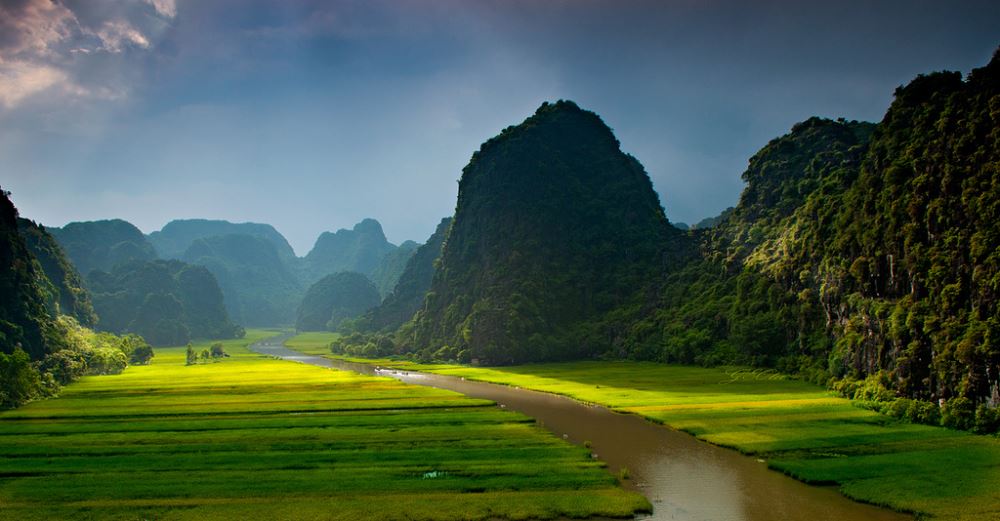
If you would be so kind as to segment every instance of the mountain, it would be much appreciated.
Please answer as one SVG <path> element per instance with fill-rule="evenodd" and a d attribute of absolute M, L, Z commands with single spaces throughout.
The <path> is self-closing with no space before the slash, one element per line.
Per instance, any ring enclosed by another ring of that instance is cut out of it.
<path fill-rule="evenodd" d="M 426 293 L 430 288 L 435 270 L 435 262 L 440 257 L 442 246 L 452 221 L 451 217 L 442 219 L 435 231 L 423 245 L 419 246 L 409 258 L 392 291 L 379 306 L 367 312 L 357 326 L 361 329 L 374 331 L 383 330 L 393 330 L 410 320 L 421 307 Z"/>
<path fill-rule="evenodd" d="M 183 345 L 193 338 L 232 338 L 241 336 L 242 330 L 231 322 L 224 306 L 222 293 L 214 276 L 205 268 L 174 260 L 136 261 L 118 265 L 109 272 L 94 270 L 87 279 L 91 289 L 95 308 L 101 318 L 100 329 L 116 333 L 137 333 L 153 345 Z"/>
<path fill-rule="evenodd" d="M 724 220 L 734 209 L 733 207 L 728 207 L 717 216 L 704 218 L 688 228 L 691 229 L 701 229 L 712 228 Z"/>
<path fill-rule="evenodd" d="M 92 327 L 97 323 L 98 318 L 93 308 L 90 296 L 84 286 L 82 278 L 51 234 L 43 227 L 28 219 L 17 218 L 18 230 L 26 246 L 37 261 L 44 276 L 38 281 L 45 294 L 46 304 L 52 317 L 62 314 L 73 316 L 81 326 Z"/>
<path fill-rule="evenodd" d="M 352 230 L 340 229 L 336 233 L 324 232 L 317 239 L 313 248 L 303 259 L 301 280 L 308 285 L 327 275 L 344 271 L 353 271 L 372 277 L 384 257 L 395 250 L 397 247 L 387 241 L 380 223 L 373 219 L 365 219 L 354 226 Z"/>
<path fill-rule="evenodd" d="M 426 353 L 446 347 L 467 353 L 467 357 L 494 364 L 591 357 L 606 349 L 608 333 L 587 324 L 617 308 L 639 302 L 646 286 L 688 255 L 684 232 L 670 226 L 645 170 L 634 157 L 624 154 L 609 127 L 595 114 L 566 101 L 543 104 L 533 116 L 484 143 L 462 172 L 455 216 L 422 310 L 415 316 L 409 348 Z"/>
<path fill-rule="evenodd" d="M 54 326 L 46 307 L 46 295 L 39 283 L 44 276 L 25 243 L 23 236 L 18 231 L 18 212 L 9 197 L 10 193 L 0 189 L 0 357 L 13 354 L 16 348 L 20 347 L 34 360 L 39 360 L 54 350 L 53 340 Z M 2 368 L 6 371 L 7 358 L 0 358 L 4 364 Z M 2 374 L 0 382 L 7 386 L 4 380 L 8 375 Z M 0 401 L 1 406 L 6 403 L 5 399 Z M 0 392 L 5 392 L 7 388 L 0 388 Z"/>
<path fill-rule="evenodd" d="M 389 295 L 399 280 L 408 262 L 420 246 L 418 243 L 408 240 L 399 245 L 397 248 L 385 254 L 371 275 L 371 279 L 375 284 L 378 289 L 381 296 L 385 297 Z"/>
<path fill-rule="evenodd" d="M 156 251 L 139 229 L 126 221 L 118 219 L 70 223 L 61 228 L 48 228 L 48 232 L 56 239 L 78 271 L 86 277 L 93 270 L 109 270 L 120 264 L 136 260 L 152 260 L 157 258 Z"/>
<path fill-rule="evenodd" d="M 310 287 L 298 308 L 296 324 L 296 329 L 300 331 L 311 331 L 334 330 L 345 320 L 357 317 L 369 309 L 379 304 L 380 297 L 374 284 L 362 274 L 353 272 L 341 272 L 324 277 Z"/>
<path fill-rule="evenodd" d="M 1000 402 L 1000 320 L 997 305 L 1000 291 L 1000 120 L 1000 52 L 986 67 L 974 70 L 964 79 L 960 72 L 924 74 L 896 91 L 893 103 L 878 125 L 813 118 L 793 127 L 790 133 L 771 142 L 753 157 L 743 177 L 747 184 L 738 205 L 711 230 L 695 231 L 703 256 L 667 279 L 656 310 L 629 330 L 627 357 L 691 363 L 750 363 L 799 372 L 818 382 L 839 381 L 838 387 L 857 396 L 900 396 L 935 402 L 981 404 Z"/>
<path fill-rule="evenodd" d="M 258 236 L 242 234 L 231 234 L 196 239 L 182 255 L 182 261 L 206 267 L 216 278 L 225 296 L 226 308 L 233 319 L 246 326 L 270 326 L 291 324 L 295 320 L 294 312 L 303 292 L 299 282 L 271 241 Z"/>
<path fill-rule="evenodd" d="M 169 221 L 161 230 L 150 233 L 148 239 L 162 258 L 167 259 L 180 259 L 195 240 L 216 236 L 240 234 L 258 237 L 267 241 L 273 245 L 279 257 L 289 265 L 295 262 L 296 258 L 294 251 L 285 238 L 275 229 L 271 225 L 255 223 L 233 223 L 223 220 L 191 219 Z"/>

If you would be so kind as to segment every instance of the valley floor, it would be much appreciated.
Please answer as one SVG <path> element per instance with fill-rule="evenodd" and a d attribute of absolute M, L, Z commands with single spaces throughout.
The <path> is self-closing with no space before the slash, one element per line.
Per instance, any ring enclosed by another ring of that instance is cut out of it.
<path fill-rule="evenodd" d="M 855 406 L 820 387 L 772 373 L 738 369 L 689 367 L 627 361 L 558 363 L 492 368 L 445 365 L 420 365 L 401 361 L 351 359 L 393 368 L 436 373 L 554 393 L 628 413 L 633 413 L 684 431 L 706 441 L 765 459 L 769 466 L 812 484 L 837 484 L 842 492 L 851 498 L 934 519 L 961 520 L 1000 520 L 1000 439 L 941 428 L 906 423 Z M 293 339 L 288 345 L 320 343 L 319 338 Z"/>
<path fill-rule="evenodd" d="M 152 365 L 128 368 L 122 375 L 89 377 L 65 388 L 61 396 L 0 414 L 0 519 L 510 519 L 630 515 L 651 508 L 643 497 L 620 488 L 610 474 L 582 448 L 575 447 L 539 428 L 531 419 L 452 392 L 271 359 L 248 352 L 247 345 L 274 332 L 249 331 L 246 339 L 225 342 L 230 358 L 186 367 L 184 348 L 157 349 Z"/>

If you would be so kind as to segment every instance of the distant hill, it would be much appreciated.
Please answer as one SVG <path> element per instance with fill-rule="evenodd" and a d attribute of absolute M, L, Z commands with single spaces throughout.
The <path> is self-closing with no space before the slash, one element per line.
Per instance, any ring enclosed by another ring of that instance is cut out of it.
<path fill-rule="evenodd" d="M 254 236 L 264 239 L 273 245 L 278 256 L 286 263 L 293 263 L 296 257 L 294 251 L 285 238 L 269 224 L 251 223 L 233 223 L 223 220 L 191 219 L 169 221 L 160 231 L 155 231 L 148 235 L 149 241 L 155 248 L 160 257 L 164 259 L 180 259 L 195 240 L 216 236 L 237 234 Z"/>
<path fill-rule="evenodd" d="M 373 272 L 370 278 L 375 284 L 383 298 L 389 295 L 399 280 L 407 264 L 410 259 L 421 245 L 413 241 L 408 240 L 399 245 L 397 248 L 385 254 Z"/>
<path fill-rule="evenodd" d="M 292 324 L 295 319 L 295 310 L 303 294 L 303 287 L 271 241 L 258 236 L 242 234 L 230 234 L 196 239 L 181 256 L 184 262 L 204 266 L 216 277 L 225 297 L 226 307 L 233 319 L 246 326 L 267 326 Z"/>
<path fill-rule="evenodd" d="M 116 333 L 135 333 L 141 335 L 152 345 L 182 345 L 193 338 L 233 338 L 242 334 L 242 330 L 231 322 L 224 306 L 222 293 L 212 274 L 205 268 L 174 260 L 159 261 L 136 261 L 117 265 L 111 272 L 92 271 L 87 281 L 92 293 L 95 308 L 102 319 L 99 325 L 100 329 Z"/>
<path fill-rule="evenodd" d="M 81 326 L 92 327 L 97 323 L 98 318 L 93 308 L 90 296 L 84 285 L 83 279 L 69 260 L 55 239 L 43 227 L 28 219 L 18 218 L 18 229 L 28 249 L 39 263 L 44 277 L 38 282 L 45 295 L 47 306 L 51 315 L 65 314 L 74 317 Z"/>
<path fill-rule="evenodd" d="M 397 247 L 387 241 L 380 223 L 373 219 L 364 219 L 350 230 L 341 229 L 334 233 L 324 232 L 318 237 L 312 250 L 303 258 L 302 269 L 302 280 L 310 284 L 329 274 L 345 271 L 357 272 L 372 277 L 384 257 L 395 250 Z"/>
<path fill-rule="evenodd" d="M 379 304 L 380 298 L 377 290 L 373 283 L 362 274 L 354 272 L 341 272 L 324 277 L 311 286 L 306 293 L 298 309 L 296 324 L 296 329 L 300 331 L 336 330 L 344 320 L 355 318 L 371 308 Z"/>
<path fill-rule="evenodd" d="M 70 223 L 61 228 L 47 228 L 48 232 L 57 240 L 78 271 L 86 277 L 93 270 L 110 270 L 119 264 L 137 260 L 143 261 L 157 259 L 156 251 L 139 229 L 128 222 L 120 219 Z"/>
<path fill-rule="evenodd" d="M 431 353 L 446 345 L 484 363 L 502 364 L 593 356 L 607 349 L 607 334 L 588 325 L 615 309 L 639 299 L 645 286 L 687 255 L 684 232 L 669 225 L 650 180 L 638 160 L 621 152 L 617 139 L 598 116 L 567 101 L 543 104 L 533 116 L 484 143 L 463 171 L 455 216 L 424 306 L 415 318 L 410 348 Z"/>
<path fill-rule="evenodd" d="M 451 217 L 442 219 L 435 231 L 409 258 L 393 290 L 379 306 L 367 312 L 358 325 L 360 329 L 373 331 L 386 330 L 393 330 L 410 320 L 423 304 L 425 295 L 430 288 L 435 269 L 435 262 L 440 256 L 444 241 L 452 221 Z"/>
<path fill-rule="evenodd" d="M 688 228 L 693 229 L 703 229 L 712 228 L 727 218 L 728 216 L 734 209 L 733 207 L 728 207 L 717 216 L 704 218 Z"/>

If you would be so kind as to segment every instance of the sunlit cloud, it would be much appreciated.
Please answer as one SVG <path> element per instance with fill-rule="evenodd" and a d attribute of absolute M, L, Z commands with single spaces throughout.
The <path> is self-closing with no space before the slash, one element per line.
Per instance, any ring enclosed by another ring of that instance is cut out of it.
<path fill-rule="evenodd" d="M 121 53 L 127 46 L 132 45 L 146 49 L 150 46 L 149 40 L 140 32 L 127 22 L 123 20 L 115 20 L 107 22 L 99 29 L 95 33 L 102 43 L 101 50 L 113 53 Z"/>
<path fill-rule="evenodd" d="M 157 13 L 166 18 L 174 18 L 177 14 L 176 0 L 144 0 L 144 2 L 154 7 Z"/>
<path fill-rule="evenodd" d="M 54 86 L 67 84 L 67 75 L 62 71 L 53 67 L 20 61 L 0 63 L 0 105 L 6 107 L 13 107 L 26 98 L 38 92 L 44 91 Z"/>
<path fill-rule="evenodd" d="M 88 74 L 93 60 L 102 60 L 101 55 L 124 55 L 130 51 L 146 51 L 152 48 L 154 34 L 163 28 L 163 19 L 172 20 L 178 14 L 175 0 L 142 0 L 138 2 L 104 3 L 100 2 L 73 4 L 55 0 L 25 0 L 21 1 L 0 1 L 0 109 L 13 109 L 33 99 L 53 106 L 79 99 L 120 100 L 131 88 L 116 74 Z"/>

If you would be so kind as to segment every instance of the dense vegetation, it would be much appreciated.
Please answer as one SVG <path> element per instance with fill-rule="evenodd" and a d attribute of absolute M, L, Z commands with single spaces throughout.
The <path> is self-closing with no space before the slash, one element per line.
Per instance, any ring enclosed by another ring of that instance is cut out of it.
<path fill-rule="evenodd" d="M 49 232 L 54 236 L 80 274 L 87 276 L 93 270 L 111 271 L 116 265 L 136 260 L 152 260 L 157 258 L 156 251 L 139 229 L 127 222 L 119 219 L 70 223 L 61 228 L 48 228 Z"/>
<path fill-rule="evenodd" d="M 366 331 L 393 331 L 411 319 L 424 302 L 424 297 L 431 285 L 435 270 L 435 263 L 439 257 L 452 220 L 450 217 L 442 219 L 435 231 L 409 258 L 392 291 L 379 306 L 369 311 L 354 326 L 358 329 Z"/>
<path fill-rule="evenodd" d="M 704 258 L 667 278 L 657 311 L 634 325 L 622 347 L 625 357 L 686 363 L 748 363 L 804 372 L 819 382 L 838 377 L 845 394 L 891 402 L 898 396 L 933 402 L 945 401 L 965 416 L 956 423 L 969 426 L 994 414 L 984 407 L 1000 402 L 1000 325 L 997 302 L 1000 285 L 1000 115 L 1000 57 L 973 72 L 964 81 L 960 73 L 937 73 L 920 77 L 896 91 L 895 101 L 879 125 L 812 119 L 795 126 L 789 134 L 773 141 L 752 158 L 744 176 L 747 186 L 738 206 L 711 231 L 694 235 L 700 239 Z M 905 416 L 932 424 L 940 420 L 921 414 L 919 405 Z"/>
<path fill-rule="evenodd" d="M 624 202 L 623 173 L 589 178 L 614 205 L 585 219 L 591 199 L 580 188 L 588 167 L 567 162 L 560 151 L 587 148 L 573 157 L 612 172 L 616 148 L 601 147 L 593 129 L 606 128 L 578 115 L 587 113 L 565 103 L 542 107 L 534 117 L 485 144 L 464 172 L 456 217 L 423 309 L 394 335 L 349 335 L 333 346 L 338 353 L 384 355 L 409 351 L 416 359 L 500 363 L 568 357 L 606 357 L 708 365 L 735 364 L 778 368 L 833 387 L 890 414 L 918 422 L 991 432 L 1000 427 L 996 406 L 1000 401 L 1000 326 L 996 301 L 1000 292 L 1000 118 L 1000 57 L 965 78 L 956 72 L 921 76 L 899 90 L 883 121 L 878 124 L 811 118 L 768 144 L 750 160 L 739 205 L 685 233 L 664 234 L 659 223 L 643 227 L 635 211 L 644 205 Z M 626 243 L 596 242 L 586 248 L 601 255 L 587 262 L 598 274 L 574 263 L 587 257 L 575 249 L 602 232 L 628 238 Z M 613 276 L 615 259 L 629 259 L 626 275 Z M 658 247 L 661 262 L 658 270 L 642 262 Z M 550 232 L 577 214 L 585 224 Z M 568 310 L 591 319 L 566 323 Z M 565 217 L 554 218 L 546 213 L 556 207 Z M 557 179 L 559 190 L 545 184 Z"/>
<path fill-rule="evenodd" d="M 64 310 L 78 315 L 91 322 L 97 320 L 85 290 L 80 286 L 78 274 L 66 263 L 64 253 L 43 229 L 24 219 L 20 219 L 8 193 L 0 189 L 0 315 L 0 408 L 15 407 L 31 400 L 55 394 L 62 386 L 86 374 L 112 374 L 121 372 L 128 363 L 146 363 L 152 355 L 151 349 L 141 337 L 134 335 L 117 336 L 107 333 L 96 333 L 80 325 L 73 316 L 59 314 Z M 63 298 L 61 291 L 72 293 Z M 32 251 L 38 251 L 40 256 L 36 258 Z"/>
<path fill-rule="evenodd" d="M 174 345 L 186 343 L 192 338 L 234 338 L 242 335 L 242 328 L 231 323 L 223 303 L 223 296 L 215 279 L 206 268 L 177 261 L 136 261 L 116 266 L 111 272 L 95 271 L 88 278 L 88 284 L 92 292 L 95 309 L 101 318 L 101 329 L 117 333 L 135 333 L 144 337 L 153 345 Z"/>
<path fill-rule="evenodd" d="M 224 342 L 224 350 L 233 356 L 214 362 L 187 366 L 184 347 L 158 349 L 152 365 L 130 369 L 121 375 L 88 378 L 67 389 L 62 396 L 0 415 L 1 519 L 325 519 L 360 520 L 404 519 L 467 520 L 605 516 L 624 517 L 651 507 L 639 494 L 623 490 L 586 449 L 575 447 L 543 430 L 527 417 L 498 408 L 492 403 L 433 388 L 408 385 L 392 380 L 280 361 L 247 352 L 245 345 L 267 333 L 249 331 L 246 340 Z"/>
<path fill-rule="evenodd" d="M 604 332 L 588 327 L 588 322 L 628 302 L 641 292 L 646 282 L 676 265 L 686 249 L 679 230 L 669 226 L 647 175 L 636 159 L 621 152 L 613 133 L 594 113 L 585 111 L 568 101 L 543 104 L 532 117 L 485 143 L 462 172 L 456 211 L 429 293 L 404 342 L 426 354 L 444 350 L 459 353 L 458 359 L 475 359 L 493 364 L 592 356 L 606 349 L 608 339 Z"/>
<path fill-rule="evenodd" d="M 19 232 L 28 249 L 37 261 L 44 276 L 39 279 L 39 284 L 43 292 L 50 315 L 55 316 L 62 314 L 73 316 L 79 324 L 88 327 L 93 327 L 99 319 L 94 311 L 90 296 L 84 286 L 82 278 L 56 241 L 45 228 L 27 219 L 19 218 L 17 223 Z"/>
<path fill-rule="evenodd" d="M 341 272 L 324 277 L 310 287 L 298 308 L 296 326 L 297 331 L 312 331 L 335 330 L 346 320 L 355 318 L 379 304 L 380 300 L 379 294 L 374 284 L 362 274 L 353 272 Z"/>
<path fill-rule="evenodd" d="M 380 295 L 384 298 L 390 294 L 398 282 L 406 267 L 410 259 L 421 245 L 413 241 L 408 241 L 403 242 L 395 249 L 385 254 L 382 258 L 378 265 L 373 271 L 370 278 L 375 284 L 379 291 Z"/>
<path fill-rule="evenodd" d="M 303 294 L 302 286 L 289 265 L 282 257 L 271 241 L 258 236 L 242 234 L 230 234 L 200 238 L 191 243 L 181 257 L 186 262 L 206 267 L 216 278 L 225 298 L 226 308 L 235 321 L 248 326 L 288 324 L 294 320 L 294 311 Z"/>

